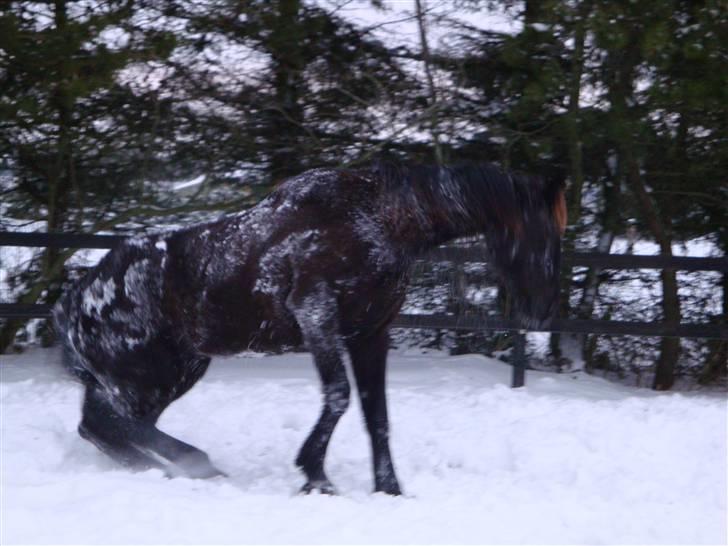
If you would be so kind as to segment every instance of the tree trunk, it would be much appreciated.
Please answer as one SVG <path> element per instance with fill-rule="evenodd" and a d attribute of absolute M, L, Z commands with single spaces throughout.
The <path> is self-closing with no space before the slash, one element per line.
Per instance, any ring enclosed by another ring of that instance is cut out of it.
<path fill-rule="evenodd" d="M 48 183 L 46 225 L 46 232 L 54 232 L 63 229 L 67 215 L 69 195 L 72 189 L 77 193 L 76 199 L 80 204 L 80 192 L 77 185 L 73 152 L 73 112 L 75 99 L 69 87 L 73 79 L 73 70 L 70 58 L 66 58 L 60 65 L 55 85 L 53 101 L 58 127 L 57 132 L 55 166 L 51 169 L 47 178 Z M 53 289 L 52 294 L 58 295 L 58 285 L 63 275 L 63 266 L 68 254 L 53 248 L 45 248 L 41 256 L 38 278 L 26 292 L 18 299 L 18 303 L 29 304 L 36 303 L 45 290 Z M 8 349 L 12 344 L 18 332 L 28 321 L 23 319 L 7 320 L 0 330 L 0 353 Z M 54 0 L 54 31 L 64 41 L 68 30 L 68 20 L 66 0 Z"/>
<path fill-rule="evenodd" d="M 427 36 L 425 16 L 421 0 L 415 0 L 416 14 L 418 25 L 421 49 L 421 53 L 428 87 L 430 116 L 429 123 L 433 142 L 434 152 L 436 162 L 440 165 L 444 163 L 444 159 L 438 127 L 438 113 L 437 109 L 438 103 L 437 95 L 431 68 L 431 59 Z"/>
<path fill-rule="evenodd" d="M 12 348 L 14 341 L 19 330 L 27 323 L 27 319 L 6 319 L 0 330 L 0 354 L 7 352 Z M 41 280 L 35 284 L 17 299 L 15 303 L 24 304 L 31 304 L 36 303 L 46 285 Z"/>
<path fill-rule="evenodd" d="M 620 216 L 619 211 L 620 183 L 621 177 L 618 170 L 614 175 L 614 179 L 605 181 L 603 191 L 604 208 L 601 217 L 601 230 L 595 251 L 601 253 L 609 253 L 619 226 Z M 577 308 L 577 318 L 582 319 L 588 319 L 592 317 L 600 284 L 600 268 L 595 267 L 588 269 L 584 283 L 581 300 Z M 593 356 L 598 336 L 581 336 L 579 339 L 584 362 L 588 370 L 593 369 Z"/>
<path fill-rule="evenodd" d="M 45 248 L 41 258 L 41 262 L 44 266 L 43 274 L 16 300 L 16 303 L 23 304 L 32 304 L 37 302 L 45 290 L 51 288 L 63 279 L 64 264 L 73 251 L 68 250 L 60 255 L 55 249 Z M 0 330 L 0 355 L 12 347 L 18 331 L 27 323 L 27 319 L 11 319 L 4 322 Z M 52 262 L 51 255 L 55 256 Z"/>
<path fill-rule="evenodd" d="M 629 149 L 626 153 L 628 160 L 628 181 L 632 190 L 636 195 L 648 225 L 660 248 L 661 254 L 667 256 L 672 256 L 671 237 L 658 213 L 656 205 L 647 190 L 643 181 L 635 158 Z M 674 385 L 674 370 L 680 353 L 680 339 L 664 337 L 660 341 L 660 355 L 657 362 L 652 388 L 656 390 L 668 390 Z M 664 321 L 669 324 L 676 325 L 680 323 L 681 314 L 676 274 L 675 269 L 662 269 L 661 276 L 663 295 L 662 304 Z"/>
<path fill-rule="evenodd" d="M 656 203 L 648 191 L 640 169 L 640 161 L 636 154 L 638 140 L 635 138 L 639 122 L 630 111 L 629 106 L 630 101 L 634 101 L 634 82 L 636 68 L 641 61 L 640 37 L 643 29 L 637 25 L 630 29 L 626 47 L 620 51 L 611 52 L 612 57 L 605 64 L 610 67 L 606 83 L 612 111 L 612 122 L 614 127 L 620 164 L 624 170 L 626 183 L 637 200 L 637 208 L 664 256 L 672 256 L 672 241 L 669 229 L 669 219 L 665 222 L 661 217 Z M 660 338 L 660 353 L 657 361 L 652 388 L 656 390 L 668 390 L 674 385 L 674 372 L 680 349 L 680 338 Z M 677 286 L 676 271 L 672 269 L 663 269 L 661 273 L 663 319 L 667 324 L 675 325 L 679 323 L 681 315 Z"/>
<path fill-rule="evenodd" d="M 266 43 L 273 62 L 273 73 L 274 103 L 269 113 L 270 124 L 268 138 L 268 146 L 271 151 L 269 171 L 273 182 L 298 173 L 302 170 L 305 142 L 304 114 L 300 102 L 301 95 L 305 92 L 302 73 L 305 67 L 300 45 L 304 37 L 304 30 L 300 22 L 300 12 L 302 5 L 300 0 L 277 0 L 270 9 L 275 12 L 275 18 L 271 26 L 271 34 Z"/>
<path fill-rule="evenodd" d="M 569 86 L 569 103 L 568 112 L 564 120 L 569 160 L 570 185 L 567 194 L 567 212 L 570 223 L 562 242 L 563 252 L 573 252 L 577 235 L 577 222 L 581 215 L 581 204 L 584 179 L 582 145 L 580 134 L 580 104 L 581 82 L 584 63 L 584 48 L 586 32 L 585 20 L 590 8 L 587 1 L 580 4 L 574 31 L 574 45 Z M 551 333 L 549 344 L 552 357 L 559 362 L 565 358 L 571 361 L 572 365 L 580 359 L 575 350 L 575 340 L 557 333 Z M 570 303 L 569 298 L 572 288 L 573 275 L 571 269 L 563 268 L 560 277 L 560 294 L 559 317 L 566 319 L 570 313 Z M 531 20 L 536 17 L 535 8 L 526 3 L 526 20 Z"/>

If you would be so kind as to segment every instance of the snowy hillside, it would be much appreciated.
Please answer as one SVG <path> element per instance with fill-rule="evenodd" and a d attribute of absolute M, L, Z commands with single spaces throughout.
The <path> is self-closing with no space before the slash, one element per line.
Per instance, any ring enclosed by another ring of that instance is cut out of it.
<path fill-rule="evenodd" d="M 341 492 L 338 497 L 296 495 L 303 480 L 291 462 L 319 412 L 318 387 L 308 354 L 273 357 L 216 359 L 205 379 L 164 414 L 159 427 L 208 451 L 214 461 L 230 478 L 207 481 L 165 478 L 157 471 L 134 474 L 118 468 L 74 432 L 79 418 L 80 388 L 59 373 L 56 351 L 35 350 L 19 356 L 2 355 L 0 395 L 2 407 L 2 543 L 670 543 L 723 543 L 726 539 L 726 400 L 722 396 L 663 394 L 617 386 L 593 377 L 529 372 L 526 389 L 508 389 L 510 368 L 484 357 L 401 354 L 391 357 L 389 389 L 395 462 L 406 496 L 400 499 L 371 494 L 369 450 L 357 403 L 352 406 L 333 437 L 328 459 L 329 476 Z"/>

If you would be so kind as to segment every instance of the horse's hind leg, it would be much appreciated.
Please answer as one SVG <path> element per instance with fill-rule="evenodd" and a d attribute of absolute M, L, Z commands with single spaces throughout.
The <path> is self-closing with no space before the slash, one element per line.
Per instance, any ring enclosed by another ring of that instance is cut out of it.
<path fill-rule="evenodd" d="M 108 395 L 99 384 L 88 385 L 83 408 L 83 417 L 78 432 L 122 465 L 137 469 L 160 468 L 168 470 L 163 461 L 169 461 L 190 478 L 208 478 L 224 474 L 212 466 L 206 453 L 166 434 L 156 428 L 155 423 L 162 412 L 171 402 L 186 392 L 204 374 L 210 358 L 202 357 L 185 362 L 184 380 L 176 384 L 168 396 L 158 396 L 155 400 L 142 394 L 150 391 L 150 384 L 136 385 L 138 395 L 129 398 L 131 409 L 123 414 L 116 410 L 111 402 L 111 396 L 126 396 L 128 392 Z M 163 388 L 156 391 L 168 391 Z"/>
<path fill-rule="evenodd" d="M 135 434 L 135 425 L 133 420 L 120 414 L 112 405 L 100 385 L 87 385 L 82 411 L 82 420 L 78 428 L 80 435 L 95 445 L 103 452 L 122 465 L 137 470 L 146 470 L 154 468 L 163 468 L 162 464 L 133 445 L 132 439 Z"/>
<path fill-rule="evenodd" d="M 182 380 L 174 382 L 173 394 L 165 402 L 146 414 L 140 414 L 141 418 L 137 420 L 133 435 L 133 441 L 138 445 L 153 452 L 174 465 L 190 478 L 208 478 L 225 475 L 211 464 L 209 457 L 204 451 L 177 439 L 159 430 L 155 425 L 160 414 L 171 402 L 185 394 L 204 374 L 210 362 L 210 357 L 184 355 L 177 358 L 176 362 L 180 367 Z"/>
<path fill-rule="evenodd" d="M 319 284 L 310 292 L 303 294 L 292 293 L 288 302 L 301 328 L 308 350 L 312 353 L 314 361 L 322 383 L 324 403 L 319 419 L 302 447 L 295 461 L 305 474 L 307 481 L 300 491 L 307 493 L 314 491 L 331 494 L 336 491 L 324 472 L 324 460 L 329 442 L 337 423 L 348 407 L 350 395 L 350 388 L 343 362 L 338 323 L 336 301 L 334 296 L 325 285 Z"/>

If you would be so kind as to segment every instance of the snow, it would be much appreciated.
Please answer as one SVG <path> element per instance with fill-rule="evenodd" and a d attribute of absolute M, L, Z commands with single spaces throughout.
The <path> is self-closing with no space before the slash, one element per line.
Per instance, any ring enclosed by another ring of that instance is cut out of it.
<path fill-rule="evenodd" d="M 308 354 L 214 360 L 207 376 L 162 416 L 160 428 L 203 449 L 229 477 L 205 481 L 164 478 L 158 470 L 135 474 L 121 469 L 76 434 L 81 390 L 58 369 L 58 351 L 35 349 L 20 355 L 0 355 L 2 527 L 0 543 L 540 543 L 597 543 L 688 544 L 726 542 L 726 401 L 723 395 L 658 393 L 616 385 L 584 374 L 558 375 L 529 371 L 525 389 L 508 389 L 510 369 L 500 362 L 475 355 L 448 357 L 439 354 L 399 353 L 390 357 L 389 390 L 393 456 L 406 495 L 396 499 L 373 493 L 368 442 L 357 404 L 348 409 L 333 437 L 327 461 L 328 474 L 340 492 L 340 497 L 296 495 L 304 480 L 291 463 L 320 410 L 318 383 Z"/>
<path fill-rule="evenodd" d="M 205 181 L 206 175 L 200 175 L 190 180 L 175 183 L 172 190 L 177 191 L 191 188 L 192 187 L 197 186 Z"/>
<path fill-rule="evenodd" d="M 319 5 L 330 10 L 329 6 L 337 6 L 334 13 L 360 27 L 369 29 L 372 34 L 390 47 L 407 46 L 419 49 L 419 32 L 415 12 L 415 3 L 398 0 L 386 0 L 381 3 L 383 9 L 372 9 L 372 3 L 365 0 L 355 0 L 343 3 L 336 0 L 316 0 Z M 497 3 L 488 4 L 443 2 L 422 2 L 427 19 L 427 35 L 432 48 L 447 46 L 453 30 L 446 23 L 447 19 L 484 30 L 509 34 L 516 34 L 521 28 L 521 22 L 508 13 L 508 9 Z"/>
<path fill-rule="evenodd" d="M 112 303 L 115 295 L 116 285 L 113 278 L 105 279 L 97 278 L 89 287 L 85 294 L 82 304 L 83 311 L 86 315 L 90 315 L 94 314 L 100 316 L 103 309 Z"/>

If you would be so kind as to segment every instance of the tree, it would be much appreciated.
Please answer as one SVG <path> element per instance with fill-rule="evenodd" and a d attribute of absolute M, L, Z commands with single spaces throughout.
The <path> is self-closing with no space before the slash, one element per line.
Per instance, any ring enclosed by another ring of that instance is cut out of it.
<path fill-rule="evenodd" d="M 311 167 L 363 161 L 387 144 L 386 126 L 407 121 L 393 99 L 412 83 L 383 44 L 324 9 L 295 0 L 234 2 L 230 0 L 112 0 L 94 4 L 73 0 L 59 0 L 51 4 L 12 1 L 0 14 L 0 47 L 5 53 L 0 79 L 2 124 L 0 128 L 1 155 L 10 175 L 4 183 L 3 217 L 8 227 L 39 219 L 47 231 L 139 230 L 165 216 L 186 213 L 233 209 L 253 204 L 278 180 Z M 16 272 L 19 303 L 54 302 L 65 274 L 64 266 L 71 253 L 48 249 L 36 257 L 27 271 Z M 187 200 L 170 191 L 172 181 L 203 175 L 205 180 Z M 248 75 L 226 57 L 228 51 L 243 51 L 261 72 Z M 0 350 L 11 343 L 21 322 L 8 321 L 0 334 Z"/>
<path fill-rule="evenodd" d="M 3 53 L 0 80 L 0 158 L 11 174 L 4 180 L 2 213 L 4 227 L 12 227 L 21 222 L 42 222 L 44 231 L 99 231 L 119 227 L 135 219 L 210 206 L 209 202 L 172 206 L 159 189 L 144 182 L 171 175 L 177 167 L 166 162 L 176 146 L 174 99 L 165 95 L 162 87 L 139 87 L 118 77 L 124 70 L 133 71 L 168 59 L 176 44 L 174 33 L 138 22 L 155 16 L 154 2 L 119 0 L 104 2 L 90 7 L 85 1 L 57 0 L 51 3 L 11 2 L 0 10 L 0 49 Z M 64 264 L 73 252 L 46 248 L 27 268 L 18 302 L 54 301 L 64 276 Z M 8 320 L 0 331 L 0 351 L 10 344 L 21 322 Z"/>
<path fill-rule="evenodd" d="M 200 34 L 202 41 L 216 42 L 248 51 L 258 59 L 256 73 L 236 80 L 233 86 L 225 79 L 218 84 L 206 84 L 204 93 L 215 98 L 235 120 L 235 131 L 228 131 L 229 142 L 222 143 L 233 157 L 248 154 L 246 159 L 265 168 L 265 178 L 273 182 L 311 167 L 362 162 L 376 154 L 388 141 L 387 129 L 399 123 L 408 123 L 401 109 L 396 107 L 399 97 L 418 84 L 402 70 L 392 52 L 364 29 L 360 29 L 318 6 L 296 0 L 277 0 L 273 2 L 217 0 L 196 2 L 199 15 L 189 16 L 191 30 Z M 190 79 L 195 87 L 205 84 L 198 79 Z M 247 146 L 239 146 L 240 140 L 247 140 Z M 226 121 L 217 115 L 221 127 Z M 216 114 L 212 110 L 209 114 L 212 120 Z M 191 85 L 188 89 L 191 96 L 194 92 Z"/>
<path fill-rule="evenodd" d="M 726 118 L 725 73 L 715 64 L 721 61 L 721 25 L 725 25 L 725 15 L 716 2 L 684 2 L 668 0 L 659 3 L 577 0 L 570 2 L 540 2 L 510 3 L 524 25 L 514 36 L 468 28 L 461 56 L 434 56 L 453 73 L 462 89 L 457 113 L 480 127 L 479 138 L 461 142 L 453 155 L 494 158 L 506 166 L 568 179 L 567 199 L 570 224 L 564 242 L 564 251 L 593 244 L 601 252 L 609 252 L 615 237 L 626 232 L 628 219 L 636 218 L 635 228 L 654 239 L 663 254 L 671 255 L 673 243 L 704 235 L 721 238 L 725 221 L 726 198 L 724 193 L 725 143 L 718 136 Z M 582 275 L 565 275 L 562 284 L 562 317 L 575 312 L 585 319 L 595 311 L 601 282 L 610 278 L 596 269 Z M 675 339 L 661 339 L 653 388 L 670 389 L 679 357 L 680 343 Z M 662 320 L 678 323 L 683 315 L 675 271 L 662 271 Z M 553 335 L 551 347 L 557 362 L 564 350 L 564 336 Z M 692 196 L 690 206 L 674 198 L 678 195 Z M 710 353 L 722 357 L 726 351 L 722 345 Z M 584 209 L 583 195 L 593 204 Z"/>

